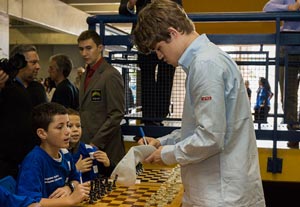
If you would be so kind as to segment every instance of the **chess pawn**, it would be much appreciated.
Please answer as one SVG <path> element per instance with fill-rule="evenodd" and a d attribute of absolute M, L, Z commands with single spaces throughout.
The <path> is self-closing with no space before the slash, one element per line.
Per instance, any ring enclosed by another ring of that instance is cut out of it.
<path fill-rule="evenodd" d="M 113 181 L 112 189 L 115 189 L 116 187 L 116 182 L 118 178 L 118 175 L 115 175 L 115 177 Z"/>
<path fill-rule="evenodd" d="M 90 187 L 89 203 L 89 204 L 93 204 L 94 202 L 94 189 L 95 181 L 93 180 L 91 180 Z"/>
<path fill-rule="evenodd" d="M 113 185 L 111 181 L 108 182 L 108 188 L 107 186 L 108 192 L 109 194 L 112 190 L 112 185 Z"/>

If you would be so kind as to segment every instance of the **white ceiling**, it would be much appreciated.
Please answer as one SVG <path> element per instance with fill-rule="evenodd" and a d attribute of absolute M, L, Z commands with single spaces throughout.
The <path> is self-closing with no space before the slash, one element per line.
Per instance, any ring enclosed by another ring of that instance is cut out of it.
<path fill-rule="evenodd" d="M 118 14 L 118 9 L 120 4 L 120 0 L 59 0 L 69 5 L 85 12 L 91 15 L 112 14 Z M 111 25 L 119 29 L 128 33 L 130 33 L 131 29 L 131 24 L 124 24 L 126 23 L 118 24 L 115 23 Z"/>
<path fill-rule="evenodd" d="M 101 14 L 118 14 L 118 10 L 120 2 L 120 0 L 60 0 L 72 6 L 92 15 Z"/>

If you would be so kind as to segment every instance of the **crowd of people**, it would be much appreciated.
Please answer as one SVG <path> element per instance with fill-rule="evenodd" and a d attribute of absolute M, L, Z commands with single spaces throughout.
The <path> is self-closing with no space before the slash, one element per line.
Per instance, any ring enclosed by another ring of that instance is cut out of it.
<path fill-rule="evenodd" d="M 125 109 L 124 86 L 121 74 L 102 57 L 103 44 L 100 37 L 94 30 L 82 31 L 78 38 L 79 52 L 86 63 L 86 72 L 79 71 L 81 76 L 78 89 L 68 78 L 73 66 L 71 58 L 64 54 L 55 54 L 49 58 L 49 76 L 45 81 L 45 87 L 36 79 L 40 68 L 38 51 L 34 45 L 17 45 L 10 54 L 11 59 L 16 55 L 20 56 L 22 61 L 19 68 L 15 68 L 15 74 L 7 74 L 4 69 L 0 68 L 0 121 L 1 125 L 0 129 L 1 137 L 6 137 L 2 141 L 0 156 L 0 179 L 10 176 L 17 181 L 16 192 L 10 192 L 6 189 L 0 188 L 1 206 L 73 206 L 88 198 L 90 189 L 89 181 L 99 176 L 109 177 L 115 166 L 125 154 L 125 149 L 120 127 L 120 123 L 123 118 Z"/>

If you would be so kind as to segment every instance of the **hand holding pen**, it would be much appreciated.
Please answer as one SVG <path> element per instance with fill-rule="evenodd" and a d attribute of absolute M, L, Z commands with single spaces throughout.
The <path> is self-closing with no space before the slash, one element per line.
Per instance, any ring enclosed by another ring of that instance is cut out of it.
<path fill-rule="evenodd" d="M 142 138 L 138 140 L 138 144 L 141 145 L 151 145 L 157 148 L 161 146 L 161 145 L 160 141 L 154 138 L 150 137 L 146 137 L 142 128 L 143 127 L 139 127 L 140 134 L 142 137 Z"/>
<path fill-rule="evenodd" d="M 148 145 L 145 135 L 145 134 L 142 127 L 139 127 L 140 134 L 143 140 L 143 144 L 145 145 Z"/>

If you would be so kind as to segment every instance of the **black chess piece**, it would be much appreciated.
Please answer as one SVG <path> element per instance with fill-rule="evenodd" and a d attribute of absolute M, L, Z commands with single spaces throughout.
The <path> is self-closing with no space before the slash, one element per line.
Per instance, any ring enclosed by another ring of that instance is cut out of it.
<path fill-rule="evenodd" d="M 103 178 L 105 179 L 105 187 L 108 187 L 108 177 Z"/>
<path fill-rule="evenodd" d="M 89 200 L 89 204 L 93 204 L 94 202 L 94 192 L 95 194 L 94 190 L 95 182 L 94 180 L 91 180 L 90 185 L 90 191 Z"/>
<path fill-rule="evenodd" d="M 104 196 L 106 194 L 105 185 L 103 182 L 103 178 L 101 178 L 100 181 L 100 187 L 101 191 L 100 189 L 101 193 L 101 196 Z"/>
<path fill-rule="evenodd" d="M 98 198 L 99 200 L 99 194 L 100 190 L 99 183 L 99 178 L 97 178 L 93 181 L 95 181 L 94 191 L 95 193 L 94 200 L 95 202 Z"/>
<path fill-rule="evenodd" d="M 116 182 L 118 178 L 118 175 L 115 175 L 115 177 L 113 181 L 112 188 L 113 189 L 117 188 L 116 187 Z"/>
<path fill-rule="evenodd" d="M 107 190 L 109 194 L 112 190 L 112 182 L 110 181 L 109 180 Z"/>
<path fill-rule="evenodd" d="M 144 171 L 143 168 L 143 166 L 141 162 L 139 162 L 136 166 L 136 174 L 139 175 Z"/>

